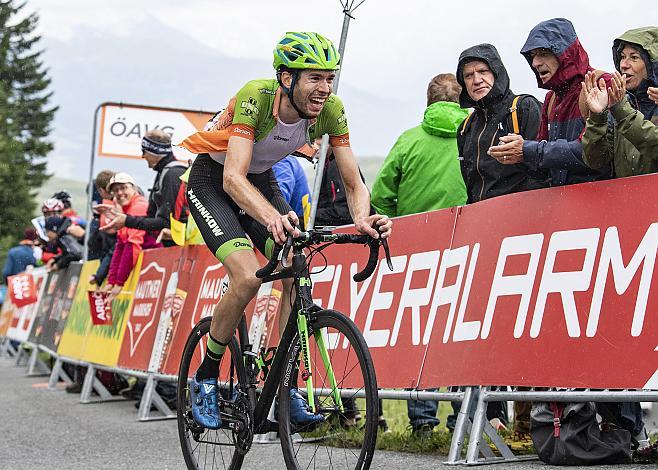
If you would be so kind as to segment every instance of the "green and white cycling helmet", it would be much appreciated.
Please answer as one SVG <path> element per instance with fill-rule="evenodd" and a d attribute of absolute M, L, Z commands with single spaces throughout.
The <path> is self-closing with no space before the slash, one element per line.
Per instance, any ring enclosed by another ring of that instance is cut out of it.
<path fill-rule="evenodd" d="M 273 63 L 274 69 L 278 71 L 282 67 L 293 70 L 296 69 L 338 70 L 340 67 L 340 54 L 332 42 L 326 38 L 317 33 L 311 32 L 287 32 L 279 41 L 274 50 L 274 59 Z"/>

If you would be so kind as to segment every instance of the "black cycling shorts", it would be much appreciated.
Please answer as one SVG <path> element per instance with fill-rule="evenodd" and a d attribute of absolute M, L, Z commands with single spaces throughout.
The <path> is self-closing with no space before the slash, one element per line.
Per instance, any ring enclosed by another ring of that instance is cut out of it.
<path fill-rule="evenodd" d="M 268 258 L 271 254 L 274 242 L 266 228 L 242 210 L 223 189 L 223 165 L 215 161 L 207 154 L 200 154 L 193 163 L 188 181 L 187 196 L 190 211 L 206 244 L 219 260 L 223 262 L 229 254 L 239 250 L 252 250 L 251 241 L 260 252 Z M 282 216 L 292 210 L 280 191 L 273 171 L 271 169 L 259 174 L 248 174 L 247 178 L 279 212 Z M 247 239 L 247 234 L 251 240 Z"/>

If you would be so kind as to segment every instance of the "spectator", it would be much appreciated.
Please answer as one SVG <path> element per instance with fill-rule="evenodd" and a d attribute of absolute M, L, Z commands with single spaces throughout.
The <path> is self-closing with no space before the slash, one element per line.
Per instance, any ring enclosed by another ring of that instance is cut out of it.
<path fill-rule="evenodd" d="M 551 184 L 554 186 L 606 179 L 612 176 L 611 165 L 605 165 L 598 170 L 594 170 L 586 166 L 583 160 L 581 138 L 586 124 L 580 113 L 579 100 L 583 81 L 587 72 L 595 70 L 590 66 L 588 56 L 578 39 L 573 26 L 567 19 L 557 18 L 541 22 L 532 29 L 521 51 L 536 76 L 538 86 L 549 90 L 542 108 L 539 131 L 536 137 L 507 136 L 501 137 L 501 144 L 492 148 L 489 154 L 504 164 L 516 164 L 524 162 L 533 167 L 548 169 L 551 175 Z M 609 86 L 611 77 L 608 73 L 600 75 Z"/>
<path fill-rule="evenodd" d="M 303 227 L 307 227 L 310 214 L 310 192 L 308 184 L 303 168 L 295 156 L 289 155 L 275 164 L 272 168 L 274 172 L 279 187 L 284 198 L 299 217 L 300 222 L 303 222 Z"/>
<path fill-rule="evenodd" d="M 46 231 L 49 241 L 57 246 L 60 252 L 46 264 L 49 270 L 65 270 L 71 262 L 81 260 L 83 255 L 83 248 L 78 238 L 68 232 L 72 225 L 70 218 L 56 216 L 51 216 L 46 219 L 45 224 Z"/>
<path fill-rule="evenodd" d="M 596 79 L 595 74 L 589 73 L 582 85 L 587 93 L 586 105 L 588 109 L 585 133 L 583 137 L 583 157 L 586 164 L 592 168 L 599 168 L 613 161 L 616 178 L 658 172 L 658 135 L 652 122 L 658 125 L 658 106 L 649 97 L 647 88 L 658 85 L 658 27 L 648 27 L 628 31 L 616 39 L 613 44 L 613 58 L 617 71 L 612 83 L 612 88 L 609 92 L 604 82 Z M 609 115 L 613 125 L 609 127 Z M 625 74 L 625 83 L 623 79 L 621 73 Z"/>
<path fill-rule="evenodd" d="M 459 169 L 456 131 L 469 113 L 460 107 L 458 101 L 461 88 L 453 74 L 442 74 L 433 78 L 429 84 L 427 92 L 427 106 L 422 124 L 406 131 L 400 136 L 388 155 L 373 184 L 371 203 L 379 213 L 392 217 L 428 211 L 465 204 L 467 199 L 465 186 Z"/>
<path fill-rule="evenodd" d="M 89 247 L 89 252 L 94 252 L 100 261 L 97 271 L 90 277 L 89 282 L 98 286 L 101 285 L 107 276 L 114 249 L 116 242 L 116 230 L 112 229 L 102 230 L 97 230 L 90 234 L 88 245 Z M 106 189 L 115 173 L 109 170 L 104 170 L 99 172 L 95 179 L 94 184 L 103 205 L 109 205 L 113 204 L 112 196 Z M 98 211 L 94 210 L 94 219 L 90 224 L 91 227 L 95 226 L 99 227 L 107 225 L 109 221 L 106 214 Z"/>
<path fill-rule="evenodd" d="M 112 256 L 105 290 L 111 293 L 112 298 L 117 296 L 122 289 L 132 270 L 142 249 L 151 248 L 158 246 L 153 236 L 143 230 L 123 226 L 118 230 L 115 248 Z M 110 180 L 107 189 L 114 197 L 116 204 L 121 207 L 122 213 L 131 216 L 146 216 L 148 204 L 145 198 L 138 193 L 134 179 L 126 173 L 116 173 Z M 109 210 L 107 216 L 111 217 L 116 214 L 117 210 Z M 108 228 L 107 224 L 105 230 L 112 230 L 113 226 Z"/>
<path fill-rule="evenodd" d="M 38 242 L 42 249 L 41 256 L 41 260 L 45 265 L 58 254 L 58 249 L 56 244 L 48 241 L 45 232 L 45 221 L 48 217 L 55 216 L 61 216 L 64 209 L 64 204 L 59 199 L 53 198 L 49 198 L 42 203 L 41 210 L 43 217 L 37 219 L 42 235 L 46 239 L 39 239 Z"/>
<path fill-rule="evenodd" d="M 468 202 L 471 203 L 506 194 L 546 187 L 548 176 L 545 171 L 534 169 L 529 164 L 518 162 L 512 165 L 504 165 L 488 155 L 490 147 L 505 136 L 516 133 L 524 139 L 532 139 L 536 137 L 540 118 L 540 103 L 531 95 L 515 95 L 510 88 L 510 82 L 507 72 L 495 47 L 489 44 L 481 44 L 467 49 L 461 53 L 458 64 L 456 77 L 462 88 L 459 101 L 462 108 L 474 108 L 473 112 L 461 125 L 458 131 L 457 140 L 462 173 L 467 190 Z M 507 157 L 501 159 L 506 162 Z"/>
<path fill-rule="evenodd" d="M 72 207 L 72 199 L 70 194 L 66 190 L 62 190 L 53 194 L 52 198 L 56 199 L 62 202 L 64 207 L 61 215 L 65 217 L 69 218 L 74 225 L 78 225 L 84 228 L 86 225 L 86 221 L 78 215 L 76 211 Z"/>
<path fill-rule="evenodd" d="M 125 226 L 130 229 L 137 229 L 156 234 L 162 232 L 161 237 L 165 246 L 172 246 L 176 244 L 171 240 L 170 227 L 170 217 L 174 211 L 177 197 L 181 183 L 181 177 L 187 167 L 184 163 L 176 160 L 173 154 L 170 136 L 159 129 L 155 129 L 146 133 L 141 142 L 143 157 L 147 162 L 148 166 L 157 173 L 150 193 L 147 213 L 140 216 L 136 215 L 124 214 L 119 211 L 113 212 L 114 220 L 107 226 L 118 230 Z"/>
<path fill-rule="evenodd" d="M 3 278 L 7 284 L 7 278 L 25 271 L 28 266 L 35 266 L 37 261 L 35 258 L 34 253 L 33 246 L 38 237 L 35 229 L 31 227 L 25 228 L 23 238 L 18 245 L 8 250 L 6 260 L 3 269 Z"/>
<path fill-rule="evenodd" d="M 458 105 L 461 87 L 453 74 L 439 74 L 430 81 L 427 92 L 427 105 L 421 125 L 405 131 L 398 139 L 386 159 L 375 180 L 372 191 L 371 203 L 379 213 L 393 217 L 440 209 L 465 204 L 467 199 L 466 190 L 460 171 L 457 147 L 457 129 L 469 113 Z M 413 434 L 419 437 L 429 437 L 434 427 L 440 423 L 437 417 L 438 402 L 431 400 L 408 400 L 407 404 L 409 421 Z"/>

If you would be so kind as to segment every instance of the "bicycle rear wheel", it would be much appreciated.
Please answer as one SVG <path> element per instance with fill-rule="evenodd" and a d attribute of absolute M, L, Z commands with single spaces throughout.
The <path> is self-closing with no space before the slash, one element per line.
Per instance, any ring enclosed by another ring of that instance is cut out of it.
<path fill-rule="evenodd" d="M 245 435 L 223 427 L 215 431 L 201 427 L 192 419 L 190 395 L 190 379 L 196 372 L 204 356 L 207 337 L 210 328 L 211 318 L 207 316 L 197 324 L 188 337 L 181 361 L 178 382 L 178 403 L 177 412 L 178 432 L 185 461 L 188 469 L 206 469 L 239 470 L 242 464 L 245 451 L 241 449 Z M 237 416 L 250 415 L 244 394 L 239 392 L 238 385 L 246 386 L 246 375 L 239 346 L 235 338 L 233 338 L 222 359 L 218 384 L 220 394 L 218 401 L 224 426 Z M 251 433 L 251 422 L 249 422 L 247 433 Z"/>
<path fill-rule="evenodd" d="M 326 421 L 321 425 L 306 429 L 293 425 L 290 420 L 290 403 L 289 396 L 291 387 L 297 387 L 302 394 L 306 396 L 306 383 L 295 375 L 304 376 L 304 370 L 299 374 L 290 374 L 291 365 L 298 364 L 300 355 L 299 334 L 296 335 L 287 354 L 285 364 L 288 372 L 283 374 L 279 389 L 279 426 L 281 443 L 287 469 L 327 468 L 334 469 L 369 469 L 375 447 L 379 413 L 377 388 L 375 372 L 370 353 L 361 333 L 352 321 L 339 312 L 331 310 L 323 310 L 313 314 L 309 326 L 309 349 L 316 410 L 324 415 Z M 318 345 L 319 341 L 324 342 L 337 387 L 332 387 L 332 379 Z M 340 400 L 335 393 L 340 393 Z"/>

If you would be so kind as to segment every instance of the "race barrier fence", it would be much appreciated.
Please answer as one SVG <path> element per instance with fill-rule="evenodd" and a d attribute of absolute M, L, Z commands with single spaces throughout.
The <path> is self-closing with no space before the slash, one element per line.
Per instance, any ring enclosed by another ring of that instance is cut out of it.
<path fill-rule="evenodd" d="M 356 247 L 330 247 L 312 263 L 313 297 L 317 305 L 345 312 L 363 332 L 374 360 L 382 398 L 463 401 L 447 462 L 469 464 L 519 460 L 485 419 L 486 403 L 493 400 L 622 401 L 658 402 L 658 299 L 653 290 L 656 255 L 658 251 L 658 218 L 650 195 L 658 193 L 658 174 L 504 196 L 473 205 L 397 218 L 390 246 L 394 270 L 381 263 L 371 278 L 356 284 L 351 277 L 366 263 L 367 250 Z M 121 294 L 112 303 L 112 325 L 92 325 L 89 307 L 88 279 L 98 262 L 72 264 L 65 272 L 32 272 L 42 280 L 39 301 L 26 311 L 6 302 L 0 314 L 0 336 L 34 346 L 29 360 L 32 374 L 37 368 L 35 350 L 46 351 L 55 358 L 50 385 L 67 378 L 61 367 L 66 362 L 88 366 L 80 401 L 89 402 L 94 389 L 102 400 L 112 398 L 96 378 L 95 370 L 108 370 L 141 377 L 148 381 L 137 418 L 148 421 L 152 404 L 164 418 L 175 415 L 155 390 L 158 381 L 174 381 L 187 335 L 198 320 L 210 314 L 229 284 L 225 269 L 203 245 L 145 250 Z M 281 284 L 265 284 L 245 312 L 251 340 L 267 359 L 279 337 L 276 319 L 281 293 Z M 460 392 L 423 392 L 419 389 L 461 386 Z M 482 437 L 487 436 L 502 456 L 496 457 Z"/>

